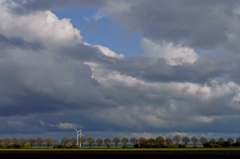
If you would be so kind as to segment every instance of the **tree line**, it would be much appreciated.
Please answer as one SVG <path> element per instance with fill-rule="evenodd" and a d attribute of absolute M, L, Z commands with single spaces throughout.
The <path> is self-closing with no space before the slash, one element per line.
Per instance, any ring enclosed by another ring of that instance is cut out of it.
<path fill-rule="evenodd" d="M 143 137 L 142 137 L 138 139 L 134 137 L 133 137 L 129 139 L 125 137 L 121 139 L 117 137 L 113 138 L 114 139 L 107 138 L 103 139 L 99 138 L 95 140 L 94 138 L 90 137 L 87 138 L 81 137 L 78 142 L 82 145 L 86 144 L 91 148 L 93 144 L 96 144 L 100 149 L 100 146 L 105 145 L 110 149 L 110 145 L 114 145 L 117 149 L 119 143 L 121 143 L 123 148 L 125 148 L 130 144 L 134 146 L 136 148 L 151 147 L 149 148 L 156 147 L 163 147 L 167 148 L 176 147 L 185 147 L 190 144 L 190 141 L 195 148 L 197 143 L 201 143 L 204 147 L 229 147 L 240 146 L 240 137 L 235 140 L 232 138 L 228 138 L 226 141 L 222 138 L 218 138 L 220 139 L 216 140 L 212 137 L 209 141 L 208 139 L 204 137 L 198 138 L 194 136 L 190 138 L 186 136 L 181 137 L 180 135 L 176 135 L 172 138 L 168 137 L 164 139 L 161 135 L 156 138 L 151 138 L 147 139 Z M 9 139 L 10 138 L 0 139 L 0 148 L 31 148 L 34 146 L 38 146 L 40 149 L 44 144 L 48 149 L 50 145 L 54 148 L 79 148 L 77 144 L 77 139 L 75 138 L 62 138 L 61 142 L 58 142 L 60 141 L 54 139 L 48 138 L 43 139 L 42 137 L 37 137 L 36 139 L 32 138 L 28 139 L 28 140 L 24 138 L 19 139 L 15 138 Z"/>

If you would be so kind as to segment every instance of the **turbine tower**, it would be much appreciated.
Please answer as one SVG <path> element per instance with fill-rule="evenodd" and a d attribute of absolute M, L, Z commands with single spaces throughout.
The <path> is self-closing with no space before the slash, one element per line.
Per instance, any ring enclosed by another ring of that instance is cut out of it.
<path fill-rule="evenodd" d="M 81 149 L 81 136 L 84 136 L 81 131 L 83 130 L 79 129 L 81 130 L 78 130 L 74 128 L 76 130 L 77 134 L 77 145 L 80 146 Z M 79 140 L 80 138 L 80 144 L 79 142 L 78 138 Z"/>

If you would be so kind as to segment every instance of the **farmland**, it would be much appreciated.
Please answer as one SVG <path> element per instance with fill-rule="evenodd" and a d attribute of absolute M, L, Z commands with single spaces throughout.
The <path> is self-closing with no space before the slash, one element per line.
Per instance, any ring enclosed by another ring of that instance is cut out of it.
<path fill-rule="evenodd" d="M 110 149 L 102 148 L 100 149 L 96 148 L 88 149 L 90 148 L 76 149 L 44 149 L 46 148 L 39 149 L 36 148 L 32 149 L 4 149 L 0 150 L 0 157 L 7 157 L 14 158 L 12 157 L 29 158 L 37 158 L 41 159 L 45 157 L 52 158 L 70 158 L 68 157 L 76 158 L 80 157 L 93 158 L 126 158 L 124 159 L 133 158 L 157 158 L 155 157 L 162 158 L 200 158 L 219 158 L 238 157 L 240 154 L 240 148 L 194 148 L 174 149 L 176 148 L 170 149 L 165 148 L 163 149 L 158 149 L 154 148 L 150 149 L 136 149 L 132 148 L 128 149 L 114 148 Z"/>

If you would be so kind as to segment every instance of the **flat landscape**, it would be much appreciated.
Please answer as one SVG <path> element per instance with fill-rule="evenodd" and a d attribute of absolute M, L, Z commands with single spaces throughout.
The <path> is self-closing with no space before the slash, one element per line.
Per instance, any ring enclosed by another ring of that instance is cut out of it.
<path fill-rule="evenodd" d="M 126 158 L 124 159 L 133 158 L 162 158 L 160 159 L 168 158 L 166 159 L 173 158 L 199 158 L 210 159 L 216 158 L 220 159 L 225 158 L 236 158 L 240 156 L 240 148 L 220 148 L 214 149 L 210 148 L 204 149 L 206 148 L 199 148 L 195 149 L 188 148 L 184 149 L 17 149 L 19 150 L 14 149 L 10 149 L 6 150 L 2 149 L 0 151 L 0 157 L 2 158 L 6 157 L 11 158 L 15 157 L 26 158 L 32 158 L 41 159 L 46 157 L 49 158 L 70 158 L 68 157 L 75 158 L 83 157 L 90 158 Z"/>

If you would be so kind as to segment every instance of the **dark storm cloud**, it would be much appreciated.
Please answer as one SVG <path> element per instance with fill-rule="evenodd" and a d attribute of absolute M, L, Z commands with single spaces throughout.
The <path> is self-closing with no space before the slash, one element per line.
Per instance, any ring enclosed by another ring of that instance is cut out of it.
<path fill-rule="evenodd" d="M 57 112 L 69 109 L 86 109 L 96 107 L 104 107 L 115 106 L 114 102 L 105 98 L 98 89 L 99 83 L 91 77 L 92 72 L 88 65 L 83 64 L 83 61 L 99 61 L 100 63 L 104 63 L 103 59 L 108 57 L 101 55 L 95 58 L 93 57 L 100 53 L 97 49 L 92 49 L 90 54 L 91 58 L 85 55 L 90 51 L 83 47 L 76 47 L 76 49 L 70 49 L 66 52 L 61 49 L 56 55 L 52 57 L 44 53 L 47 50 L 36 50 L 32 52 L 27 48 L 18 48 L 11 53 L 12 46 L 7 49 L 1 51 L 0 76 L 0 116 L 4 116 L 25 115 L 35 113 L 44 113 Z M 82 54 L 76 58 L 76 56 L 70 57 L 74 54 Z M 24 51 L 28 52 L 28 56 L 24 56 Z M 65 54 L 60 53 L 62 50 Z M 17 58 L 22 56 L 22 58 Z"/>
<path fill-rule="evenodd" d="M 213 1 L 181 0 L 182 1 L 175 0 L 171 1 L 165 0 L 157 1 L 159 0 L 154 0 L 150 1 L 139 1 L 129 2 L 129 8 L 128 12 L 117 13 L 119 21 L 127 27 L 134 30 L 139 30 L 143 35 L 145 37 L 155 40 L 162 40 L 170 42 L 187 44 L 187 45 L 196 47 L 213 48 L 222 44 L 227 41 L 227 34 L 230 30 L 229 18 L 235 18 L 233 11 L 239 4 L 239 1 L 234 0 L 232 1 Z"/>
<path fill-rule="evenodd" d="M 95 62 L 100 63 L 104 65 L 108 65 L 112 66 L 112 65 L 116 64 L 117 61 L 119 61 L 118 59 L 107 56 L 103 54 L 102 54 L 100 50 L 94 47 L 91 47 L 87 45 L 83 44 L 79 44 L 73 47 L 62 47 L 59 52 L 60 55 L 67 58 L 77 59 L 81 61 L 91 62 Z"/>
<path fill-rule="evenodd" d="M 228 69 L 229 62 L 222 60 L 222 59 L 210 56 L 202 56 L 193 64 L 185 64 L 181 65 L 173 66 L 168 65 L 163 59 L 159 59 L 152 62 L 152 60 L 147 58 L 141 58 L 138 60 L 117 61 L 117 65 L 110 65 L 110 68 L 113 68 L 124 74 L 135 77 L 140 78 L 147 81 L 158 82 L 186 82 L 203 83 L 207 82 L 211 79 L 218 78 L 223 76 L 227 73 L 231 74 L 235 74 L 235 72 L 229 72 L 229 67 Z"/>
<path fill-rule="evenodd" d="M 42 10 L 57 9 L 61 9 L 73 7 L 99 7 L 105 4 L 105 1 L 93 0 L 54 0 L 48 1 L 50 0 L 35 0 L 19 1 L 15 1 L 13 2 L 17 5 L 11 5 L 11 0 L 7 0 L 6 2 L 10 7 L 11 10 L 16 13 L 24 14 L 28 13 Z"/>

